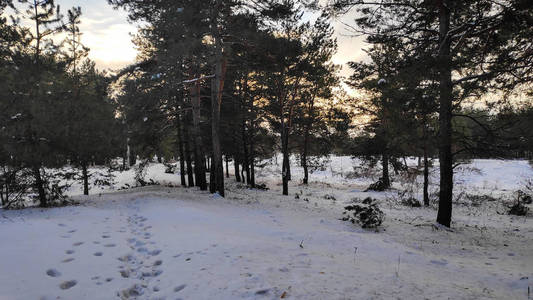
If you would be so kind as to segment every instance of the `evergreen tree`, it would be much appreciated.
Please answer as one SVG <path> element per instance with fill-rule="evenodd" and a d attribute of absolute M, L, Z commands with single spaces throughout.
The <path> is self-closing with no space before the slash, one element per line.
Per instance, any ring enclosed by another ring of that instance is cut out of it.
<path fill-rule="evenodd" d="M 396 39 L 415 51 L 428 54 L 421 56 L 419 63 L 425 65 L 428 70 L 433 70 L 439 83 L 439 150 L 440 172 L 440 198 L 437 222 L 446 226 L 451 225 L 453 186 L 452 118 L 455 110 L 464 99 L 471 99 L 490 91 L 501 90 L 512 90 L 518 85 L 531 81 L 530 66 L 532 53 L 523 50 L 530 46 L 532 3 L 523 0 L 475 1 L 458 1 L 442 0 L 434 2 L 421 0 L 383 1 L 379 3 L 355 0 L 334 0 L 329 2 L 329 7 L 338 12 L 344 12 L 355 7 L 361 15 L 356 20 L 358 30 L 368 36 L 368 42 L 381 43 L 390 39 Z"/>

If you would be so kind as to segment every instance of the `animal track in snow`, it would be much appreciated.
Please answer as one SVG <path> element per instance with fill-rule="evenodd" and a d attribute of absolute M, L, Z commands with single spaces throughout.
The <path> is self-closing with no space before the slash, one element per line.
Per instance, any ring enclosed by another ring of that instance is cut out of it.
<path fill-rule="evenodd" d="M 47 275 L 51 277 L 57 277 L 61 276 L 61 273 L 55 269 L 48 269 L 46 272 Z"/>
<path fill-rule="evenodd" d="M 185 288 L 187 286 L 184 284 L 181 285 L 174 288 L 174 292 L 177 292 L 175 293 L 179 292 Z"/>
<path fill-rule="evenodd" d="M 77 281 L 75 280 L 68 280 L 70 281 L 66 281 L 62 283 L 61 283 L 59 287 L 63 290 L 69 289 L 73 287 L 77 284 Z"/>

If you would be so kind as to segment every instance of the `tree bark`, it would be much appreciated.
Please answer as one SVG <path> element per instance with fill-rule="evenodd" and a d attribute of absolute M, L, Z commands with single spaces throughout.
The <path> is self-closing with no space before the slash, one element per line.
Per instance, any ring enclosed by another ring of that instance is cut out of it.
<path fill-rule="evenodd" d="M 48 207 L 48 202 L 46 197 L 46 193 L 44 187 L 44 183 L 41 175 L 40 168 L 39 166 L 33 166 L 32 169 L 33 174 L 35 182 L 34 184 L 36 189 L 37 189 L 40 203 L 40 207 Z"/>
<path fill-rule="evenodd" d="M 186 182 L 185 175 L 186 171 L 185 170 L 185 160 L 184 147 L 182 129 L 181 122 L 182 122 L 181 118 L 181 114 L 178 114 L 177 119 L 177 127 L 178 143 L 178 147 L 180 163 L 180 174 L 181 184 L 182 186 L 186 186 Z"/>
<path fill-rule="evenodd" d="M 225 155 L 226 171 L 226 178 L 229 178 L 229 159 L 227 155 Z"/>
<path fill-rule="evenodd" d="M 212 169 L 214 172 L 214 182 L 209 184 L 214 184 L 214 189 L 223 197 L 225 196 L 224 185 L 224 175 L 222 159 L 222 154 L 220 142 L 220 113 L 226 70 L 226 60 L 224 56 L 222 41 L 217 31 L 215 35 L 216 55 L 215 77 L 212 82 L 212 101 L 211 105 L 212 119 L 212 133 L 213 155 L 213 165 Z"/>
<path fill-rule="evenodd" d="M 383 185 L 385 188 L 389 188 L 390 186 L 389 166 L 389 155 L 386 150 L 385 150 L 382 155 L 382 179 Z"/>
<path fill-rule="evenodd" d="M 307 185 L 309 176 L 308 171 L 307 155 L 308 149 L 309 131 L 309 126 L 306 126 L 304 136 L 304 142 L 302 154 L 302 166 L 304 170 L 304 173 L 303 184 Z"/>
<path fill-rule="evenodd" d="M 452 71 L 450 51 L 450 39 L 448 35 L 450 28 L 450 0 L 441 0 L 439 3 L 439 19 L 440 47 L 438 55 L 438 59 L 440 70 L 439 78 L 440 102 L 439 118 L 440 128 L 439 136 L 440 140 L 439 147 L 440 177 L 440 186 L 439 205 L 437 219 L 438 223 L 447 227 L 451 226 L 453 187 L 453 158 L 451 149 L 452 143 L 452 108 L 453 98 Z"/>
<path fill-rule="evenodd" d="M 248 144 L 247 140 L 248 138 L 246 134 L 246 124 L 244 120 L 243 119 L 242 130 L 243 151 L 244 157 L 242 163 L 243 170 L 246 174 L 246 184 L 250 184 L 251 179 L 250 176 L 249 161 Z M 243 183 L 245 179 L 243 176 Z"/>
<path fill-rule="evenodd" d="M 200 187 L 200 190 L 207 190 L 206 173 L 204 164 L 203 160 L 205 156 L 201 135 L 200 124 L 200 86 L 198 82 L 191 87 L 191 95 L 193 122 L 194 150 L 195 162 L 195 173 L 196 185 Z"/>
<path fill-rule="evenodd" d="M 282 179 L 283 189 L 282 194 L 284 195 L 288 195 L 288 186 L 290 167 L 288 149 L 288 128 L 284 122 L 282 122 L 282 137 L 281 135 L 282 143 L 282 149 L 283 159 L 282 163 L 283 167 L 282 168 Z"/>
<path fill-rule="evenodd" d="M 87 164 L 86 162 L 82 162 L 81 165 L 82 169 L 83 185 L 83 191 L 84 195 L 89 195 L 89 191 L 88 176 Z"/>
<path fill-rule="evenodd" d="M 193 170 L 192 164 L 191 153 L 189 135 L 187 125 L 184 129 L 184 137 L 185 157 L 187 166 L 188 186 L 190 187 L 195 187 Z"/>
<path fill-rule="evenodd" d="M 429 201 L 429 195 L 428 191 L 429 181 L 429 166 L 428 155 L 427 142 L 425 139 L 424 144 L 424 177 L 423 190 L 424 204 L 425 206 L 429 206 L 430 202 Z"/>
<path fill-rule="evenodd" d="M 237 182 L 241 182 L 241 178 L 240 174 L 239 165 L 240 164 L 237 158 L 235 156 L 234 159 L 234 169 L 236 180 Z"/>

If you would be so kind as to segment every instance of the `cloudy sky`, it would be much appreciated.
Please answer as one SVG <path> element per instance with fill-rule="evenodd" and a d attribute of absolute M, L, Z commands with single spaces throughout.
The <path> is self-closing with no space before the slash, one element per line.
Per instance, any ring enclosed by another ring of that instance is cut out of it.
<path fill-rule="evenodd" d="M 56 0 L 56 4 L 60 5 L 62 13 L 66 13 L 69 8 L 79 5 L 82 9 L 82 16 L 80 29 L 83 34 L 82 41 L 85 45 L 91 49 L 90 54 L 90 58 L 95 61 L 100 69 L 115 69 L 123 67 L 135 61 L 136 55 L 136 51 L 131 41 L 131 34 L 136 32 L 136 26 L 127 22 L 127 14 L 122 10 L 115 10 L 108 4 L 106 0 Z M 349 33 L 340 22 L 336 22 L 335 25 L 339 46 L 339 50 L 333 61 L 338 64 L 344 64 L 349 61 L 360 60 L 364 55 L 362 49 L 365 45 L 360 38 L 348 37 Z M 341 74 L 345 76 L 349 75 L 349 71 L 345 65 Z M 343 20 L 349 23 L 351 17 L 347 16 Z"/>

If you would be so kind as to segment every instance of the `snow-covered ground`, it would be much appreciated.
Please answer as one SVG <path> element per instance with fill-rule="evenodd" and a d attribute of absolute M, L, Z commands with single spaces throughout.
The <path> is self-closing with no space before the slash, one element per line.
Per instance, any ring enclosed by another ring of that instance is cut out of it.
<path fill-rule="evenodd" d="M 119 187 L 133 183 L 133 171 L 117 174 L 114 186 L 92 191 L 92 196 L 73 196 L 81 205 L 45 210 L 0 211 L 0 299 L 112 299 L 116 298 L 155 299 L 392 299 L 528 299 L 528 287 L 533 288 L 533 224 L 531 216 L 517 217 L 501 214 L 506 209 L 502 200 L 483 202 L 475 207 L 462 200 L 454 207 L 453 231 L 434 228 L 435 208 L 413 208 L 399 205 L 396 189 L 380 194 L 362 192 L 380 174 L 356 170 L 365 177 L 354 177 L 354 166 L 359 164 L 347 157 L 333 157 L 324 170 L 312 173 L 310 186 L 300 185 L 301 169 L 294 164 L 289 197 L 280 196 L 279 166 L 274 161 L 256 172 L 258 181 L 268 184 L 269 191 L 252 190 L 228 178 L 226 199 L 188 188 L 149 187 L 118 191 Z M 476 160 L 458 169 L 456 177 L 458 199 L 468 198 L 460 195 L 491 195 L 509 202 L 526 178 L 533 178 L 533 168 L 525 161 Z M 387 217 L 380 232 L 363 230 L 357 226 L 339 220 L 345 205 L 365 196 L 377 197 Z M 164 183 L 179 184 L 179 175 L 164 174 L 164 165 L 152 164 L 146 177 Z M 398 176 L 393 187 L 399 189 L 407 185 Z M 80 186 L 76 184 L 69 190 L 71 195 L 80 194 Z M 432 176 L 435 183 L 439 175 L 433 171 Z"/>

